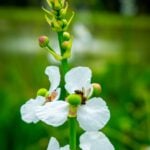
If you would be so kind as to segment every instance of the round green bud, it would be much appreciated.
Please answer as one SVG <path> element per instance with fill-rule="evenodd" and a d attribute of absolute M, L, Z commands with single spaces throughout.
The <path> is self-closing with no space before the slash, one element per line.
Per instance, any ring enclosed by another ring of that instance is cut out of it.
<path fill-rule="evenodd" d="M 57 11 L 59 11 L 62 7 L 60 3 L 59 2 L 55 2 L 57 3 L 54 3 L 53 9 Z"/>
<path fill-rule="evenodd" d="M 67 32 L 63 32 L 63 37 L 65 41 L 69 41 L 70 39 L 70 34 Z"/>
<path fill-rule="evenodd" d="M 47 89 L 43 88 L 39 89 L 37 92 L 37 96 L 46 96 L 48 92 Z"/>
<path fill-rule="evenodd" d="M 68 23 L 66 19 L 62 19 L 62 26 L 65 27 L 66 27 Z"/>
<path fill-rule="evenodd" d="M 97 83 L 93 83 L 92 85 L 93 87 L 93 91 L 92 96 L 95 97 L 99 97 L 102 91 L 102 89 L 101 85 Z"/>
<path fill-rule="evenodd" d="M 61 18 L 64 18 L 66 14 L 66 10 L 65 12 L 63 8 L 62 10 L 61 8 L 60 13 Z"/>
<path fill-rule="evenodd" d="M 48 37 L 43 35 L 44 36 L 40 36 L 39 39 L 39 43 L 40 47 L 44 48 L 45 47 L 48 45 L 49 41 Z"/>
<path fill-rule="evenodd" d="M 76 106 L 80 105 L 82 100 L 80 95 L 74 94 L 72 94 L 70 95 L 66 98 L 69 104 L 75 106 Z"/>
<path fill-rule="evenodd" d="M 64 49 L 68 49 L 70 46 L 70 41 L 64 41 L 62 44 L 62 48 Z"/>

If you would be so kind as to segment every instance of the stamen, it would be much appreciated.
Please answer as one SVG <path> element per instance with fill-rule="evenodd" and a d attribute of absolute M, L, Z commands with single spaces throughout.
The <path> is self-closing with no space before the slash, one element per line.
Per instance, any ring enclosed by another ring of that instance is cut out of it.
<path fill-rule="evenodd" d="M 46 97 L 46 102 L 44 103 L 48 102 L 51 102 L 56 98 L 58 94 L 56 90 L 54 91 L 49 95 Z"/>
<path fill-rule="evenodd" d="M 75 90 L 75 93 L 80 95 L 82 99 L 82 100 L 81 104 L 85 104 L 87 99 L 84 95 L 84 92 L 79 90 Z"/>

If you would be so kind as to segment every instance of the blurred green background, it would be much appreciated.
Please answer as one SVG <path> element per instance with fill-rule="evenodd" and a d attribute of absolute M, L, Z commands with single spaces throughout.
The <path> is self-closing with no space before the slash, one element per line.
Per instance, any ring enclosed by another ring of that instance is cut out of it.
<path fill-rule="evenodd" d="M 70 61 L 70 66 L 89 66 L 93 71 L 92 82 L 98 82 L 102 85 L 103 91 L 101 95 L 106 101 L 111 112 L 111 118 L 109 122 L 102 131 L 107 135 L 117 150 L 150 150 L 150 21 L 149 10 L 150 0 L 110 0 L 97 0 L 81 1 L 77 0 L 75 1 L 69 1 L 72 9 L 76 11 L 76 15 L 70 29 L 70 31 L 74 37 L 73 52 L 73 56 Z M 2 0 L 0 10 L 0 99 L 0 150 L 42 150 L 46 149 L 50 137 L 54 136 L 60 141 L 61 145 L 67 144 L 69 139 L 68 136 L 68 124 L 66 123 L 57 129 L 40 122 L 36 124 L 26 124 L 21 120 L 20 111 L 20 106 L 26 102 L 30 97 L 34 98 L 38 89 L 42 87 L 49 88 L 48 77 L 43 73 L 47 65 L 58 64 L 50 58 L 47 52 L 40 48 L 37 40 L 39 36 L 45 34 L 51 39 L 52 46 L 57 48 L 57 37 L 55 33 L 51 32 L 50 28 L 44 18 L 44 14 L 40 7 L 46 4 L 42 1 L 13 0 L 15 1 L 6 0 Z M 84 131 L 78 130 L 78 136 Z"/>

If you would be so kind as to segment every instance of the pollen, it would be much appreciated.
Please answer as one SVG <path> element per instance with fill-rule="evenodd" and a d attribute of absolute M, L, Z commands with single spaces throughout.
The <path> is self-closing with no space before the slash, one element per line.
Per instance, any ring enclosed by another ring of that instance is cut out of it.
<path fill-rule="evenodd" d="M 58 93 L 55 91 L 53 91 L 50 95 L 46 97 L 46 102 L 51 102 L 57 97 Z"/>

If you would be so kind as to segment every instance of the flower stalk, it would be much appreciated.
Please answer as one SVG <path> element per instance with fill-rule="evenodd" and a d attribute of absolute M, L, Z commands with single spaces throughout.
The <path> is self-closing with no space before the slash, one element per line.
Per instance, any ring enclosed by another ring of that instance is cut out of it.
<path fill-rule="evenodd" d="M 69 117 L 69 121 L 70 131 L 70 150 L 76 150 L 76 117 Z"/>
<path fill-rule="evenodd" d="M 66 73 L 68 70 L 68 62 L 66 57 L 65 59 L 63 59 L 61 60 L 61 64 L 60 68 L 62 76 L 61 84 L 62 86 L 61 85 L 62 92 L 61 96 L 63 100 L 65 98 L 66 94 L 66 93 L 65 89 L 63 85 L 65 84 L 64 77 Z M 62 44 L 64 40 L 63 37 L 63 32 L 59 32 L 57 33 L 58 37 L 59 44 L 61 55 L 62 56 L 63 56 L 65 52 L 63 48 L 62 49 Z"/>

